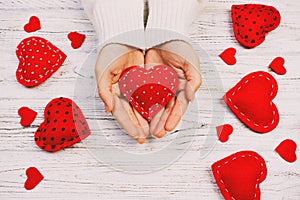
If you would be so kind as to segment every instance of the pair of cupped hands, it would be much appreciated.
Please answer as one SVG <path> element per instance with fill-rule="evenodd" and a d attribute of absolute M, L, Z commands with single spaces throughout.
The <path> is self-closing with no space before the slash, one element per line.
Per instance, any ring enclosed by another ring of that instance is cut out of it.
<path fill-rule="evenodd" d="M 105 105 L 105 109 L 107 113 L 112 113 L 123 129 L 139 143 L 143 144 L 149 134 L 160 139 L 168 132 L 174 130 L 180 121 L 182 116 L 187 109 L 189 102 L 194 99 L 196 91 L 200 88 L 202 81 L 200 69 L 200 61 L 198 55 L 190 44 L 184 41 L 177 40 L 175 41 L 170 41 L 147 50 L 146 52 L 136 48 L 120 44 L 111 44 L 107 45 L 100 51 L 95 70 L 99 95 Z M 149 121 L 142 117 L 129 103 L 121 93 L 119 89 L 118 82 L 123 71 L 132 66 L 162 65 L 161 64 L 171 67 L 178 73 L 179 81 L 179 86 L 176 94 L 166 105 L 163 109 L 159 112 Z"/>

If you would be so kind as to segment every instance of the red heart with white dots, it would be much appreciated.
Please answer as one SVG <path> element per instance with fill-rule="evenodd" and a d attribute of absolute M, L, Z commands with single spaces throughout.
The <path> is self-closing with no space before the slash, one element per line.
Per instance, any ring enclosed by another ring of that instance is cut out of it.
<path fill-rule="evenodd" d="M 172 68 L 168 66 L 164 65 L 158 65 L 148 70 L 144 68 L 137 66 L 133 66 L 125 70 L 121 75 L 119 81 L 119 86 L 120 90 L 125 97 L 130 103 L 142 116 L 148 120 L 151 120 L 174 96 L 178 88 L 179 82 L 178 76 L 176 71 Z"/>
<path fill-rule="evenodd" d="M 56 98 L 49 102 L 46 107 L 44 111 L 44 121 L 41 123 L 34 136 L 36 144 L 42 149 L 50 152 L 54 152 L 73 145 L 78 142 L 84 139 L 90 135 L 90 131 L 89 126 L 80 108 L 76 104 L 75 102 L 70 99 L 61 97 L 62 98 Z"/>
<path fill-rule="evenodd" d="M 16 77 L 19 83 L 27 87 L 33 87 L 38 85 L 42 83 L 46 80 L 62 65 L 66 58 L 66 55 L 59 49 L 48 41 L 42 38 L 38 37 L 30 37 L 23 40 L 17 47 L 16 54 L 19 60 L 19 64 L 16 73 Z"/>

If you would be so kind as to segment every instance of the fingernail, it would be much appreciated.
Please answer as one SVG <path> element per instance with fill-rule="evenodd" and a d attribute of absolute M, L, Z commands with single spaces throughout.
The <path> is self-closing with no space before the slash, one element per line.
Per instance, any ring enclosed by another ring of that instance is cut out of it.
<path fill-rule="evenodd" d="M 135 140 L 140 144 L 141 144 L 145 143 L 146 139 L 147 138 L 139 138 Z"/>

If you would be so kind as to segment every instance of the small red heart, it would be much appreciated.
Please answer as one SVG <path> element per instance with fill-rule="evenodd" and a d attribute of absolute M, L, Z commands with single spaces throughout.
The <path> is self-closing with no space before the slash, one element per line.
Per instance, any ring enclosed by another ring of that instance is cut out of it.
<path fill-rule="evenodd" d="M 32 32 L 34 32 L 41 29 L 41 26 L 39 18 L 35 16 L 31 16 L 33 17 L 30 17 L 29 22 L 25 25 L 24 26 L 24 30 L 29 33 Z"/>
<path fill-rule="evenodd" d="M 21 107 L 18 111 L 19 116 L 21 117 L 20 124 L 25 127 L 30 126 L 31 124 L 35 119 L 37 115 L 37 112 L 27 107 Z"/>
<path fill-rule="evenodd" d="M 45 108 L 44 113 L 44 121 L 41 123 L 34 136 L 36 144 L 43 150 L 51 152 L 55 152 L 67 147 L 71 146 L 79 142 L 84 139 L 90 135 L 90 129 L 88 124 L 81 110 L 74 101 L 70 99 L 61 97 L 60 98 L 56 98 L 49 102 Z"/>
<path fill-rule="evenodd" d="M 278 125 L 279 119 L 279 114 L 276 105 L 271 101 L 276 97 L 278 89 L 278 85 L 276 81 L 273 76 L 268 73 L 259 71 L 257 72 L 251 73 L 244 77 L 244 78 L 225 94 L 223 98 L 227 105 L 240 120 L 251 129 L 257 132 L 264 133 L 270 132 Z"/>
<path fill-rule="evenodd" d="M 236 53 L 236 49 L 234 48 L 229 48 L 225 50 L 219 55 L 220 57 L 226 64 L 231 65 L 235 65 L 237 61 L 235 57 Z"/>
<path fill-rule="evenodd" d="M 19 83 L 27 87 L 33 87 L 38 85 L 42 83 L 48 79 L 54 72 L 58 70 L 60 66 L 65 62 L 66 56 L 62 51 L 48 41 L 43 38 L 37 37 L 30 37 L 23 40 L 18 46 L 16 52 L 17 58 L 19 59 L 19 63 L 18 68 L 16 72 L 16 77 Z"/>
<path fill-rule="evenodd" d="M 75 49 L 80 48 L 83 43 L 86 37 L 86 35 L 76 32 L 71 32 L 68 34 L 68 38 L 71 42 L 71 46 Z"/>
<path fill-rule="evenodd" d="M 27 190 L 31 190 L 35 188 L 44 178 L 43 176 L 38 169 L 34 167 L 31 167 L 26 170 L 27 179 L 25 183 L 24 184 L 25 189 Z"/>
<path fill-rule="evenodd" d="M 212 170 L 217 184 L 222 194 L 226 200 L 259 200 L 261 192 L 260 189 L 260 184 L 265 180 L 267 175 L 267 171 L 266 164 L 264 160 L 260 155 L 255 152 L 251 151 L 241 151 L 220 160 L 216 162 L 212 165 Z"/>
<path fill-rule="evenodd" d="M 159 112 L 173 97 L 178 88 L 179 82 L 178 75 L 176 71 L 172 68 L 168 66 L 164 65 L 159 65 L 147 70 L 144 68 L 137 66 L 133 66 L 125 70 L 121 75 L 119 81 L 119 87 L 121 92 L 130 103 L 142 116 L 148 120 L 151 120 L 153 116 Z"/>
<path fill-rule="evenodd" d="M 275 58 L 272 62 L 271 62 L 269 66 L 273 71 L 279 75 L 283 75 L 287 73 L 285 72 L 287 72 L 285 67 L 284 66 L 285 61 L 284 58 L 280 57 Z"/>
<path fill-rule="evenodd" d="M 259 4 L 244 4 L 242 5 L 232 5 L 231 11 L 231 15 L 233 24 L 233 28 L 235 37 L 239 43 L 248 48 L 253 48 L 263 43 L 267 34 L 268 33 L 276 29 L 280 25 L 281 17 L 279 12 L 275 7 Z"/>
<path fill-rule="evenodd" d="M 297 145 L 294 141 L 290 139 L 287 139 L 283 141 L 276 147 L 275 151 L 286 161 L 291 163 L 296 161 L 297 159 L 296 151 L 297 147 Z"/>
<path fill-rule="evenodd" d="M 229 124 L 226 124 L 222 125 L 216 127 L 218 137 L 221 142 L 223 142 L 223 143 L 228 141 L 229 137 L 229 135 L 231 135 L 233 131 L 233 127 Z"/>

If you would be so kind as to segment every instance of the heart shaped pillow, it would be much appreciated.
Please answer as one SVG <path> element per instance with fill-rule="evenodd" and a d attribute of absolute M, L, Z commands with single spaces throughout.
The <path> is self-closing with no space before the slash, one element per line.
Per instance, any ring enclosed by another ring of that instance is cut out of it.
<path fill-rule="evenodd" d="M 255 152 L 251 151 L 241 151 L 216 162 L 212 165 L 212 169 L 214 177 L 219 188 L 222 194 L 226 200 L 260 200 L 260 184 L 265 180 L 267 175 L 267 171 L 266 164 L 264 160 L 260 155 Z"/>
<path fill-rule="evenodd" d="M 176 71 L 172 68 L 168 66 L 164 65 L 158 65 L 148 70 L 144 68 L 137 66 L 133 66 L 125 70 L 121 75 L 119 81 L 119 87 L 121 92 L 130 103 L 145 119 L 150 120 L 173 98 L 178 88 L 179 82 L 178 76 Z"/>
<path fill-rule="evenodd" d="M 278 85 L 276 81 L 273 76 L 266 72 L 258 71 L 250 74 L 246 76 L 224 95 L 224 100 L 228 106 L 239 119 L 246 125 L 251 129 L 257 132 L 266 133 L 271 131 L 278 125 L 279 119 L 279 115 L 278 110 L 276 106 L 272 101 L 276 96 L 278 89 Z"/>

